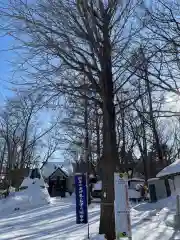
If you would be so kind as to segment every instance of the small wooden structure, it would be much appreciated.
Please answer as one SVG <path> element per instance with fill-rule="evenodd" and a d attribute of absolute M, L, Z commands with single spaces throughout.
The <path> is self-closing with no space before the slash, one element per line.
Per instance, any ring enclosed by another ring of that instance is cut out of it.
<path fill-rule="evenodd" d="M 67 192 L 71 195 L 74 190 L 73 179 L 73 175 L 68 172 L 60 163 L 54 163 L 48 162 L 41 167 L 42 175 L 45 181 L 48 185 L 49 186 L 48 190 L 51 197 L 62 196 L 60 197 L 65 197 L 65 193 Z"/>

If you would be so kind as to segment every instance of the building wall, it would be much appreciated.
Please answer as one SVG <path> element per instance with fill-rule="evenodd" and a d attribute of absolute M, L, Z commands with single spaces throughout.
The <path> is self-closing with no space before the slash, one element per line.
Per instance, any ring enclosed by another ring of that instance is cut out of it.
<path fill-rule="evenodd" d="M 157 180 L 153 180 L 149 182 L 148 181 L 148 185 L 153 184 L 155 185 L 156 191 L 157 200 L 162 199 L 167 197 L 167 194 L 164 180 L 163 179 L 159 179 Z"/>
<path fill-rule="evenodd" d="M 167 197 L 167 193 L 165 184 L 164 180 L 158 180 L 156 184 L 156 191 L 157 197 L 158 199 L 162 199 Z"/>

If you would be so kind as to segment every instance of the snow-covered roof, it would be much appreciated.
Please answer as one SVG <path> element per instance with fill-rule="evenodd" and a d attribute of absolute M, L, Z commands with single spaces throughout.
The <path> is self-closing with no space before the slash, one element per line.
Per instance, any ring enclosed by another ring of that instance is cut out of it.
<path fill-rule="evenodd" d="M 46 163 L 42 166 L 41 170 L 43 177 L 47 178 L 51 175 L 59 168 L 68 176 L 72 174 L 71 168 L 67 166 L 68 167 L 64 167 L 64 164 L 61 162 L 48 162 Z"/>
<path fill-rule="evenodd" d="M 175 174 L 179 173 L 180 175 L 180 159 L 178 159 L 170 165 L 166 167 L 157 174 L 156 177 L 162 177 Z"/>
<path fill-rule="evenodd" d="M 130 178 L 132 179 L 128 179 L 128 181 L 133 181 L 144 182 L 146 180 L 139 178 Z"/>
<path fill-rule="evenodd" d="M 147 180 L 148 182 L 155 181 L 159 180 L 159 178 L 151 178 Z"/>

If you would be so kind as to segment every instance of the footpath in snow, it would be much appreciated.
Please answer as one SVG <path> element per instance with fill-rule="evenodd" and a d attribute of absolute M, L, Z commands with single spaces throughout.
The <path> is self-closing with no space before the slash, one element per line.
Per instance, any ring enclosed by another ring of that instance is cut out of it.
<path fill-rule="evenodd" d="M 56 240 L 83 240 L 87 239 L 87 226 L 81 225 L 76 225 L 75 206 L 75 198 L 73 196 L 66 199 L 56 198 L 49 204 L 44 205 L 37 208 L 22 210 L 10 212 L 0 211 L 0 240 L 47 240 L 51 239 Z M 175 198 L 171 197 L 170 199 L 163 200 L 156 204 L 147 204 L 149 203 L 140 204 L 131 209 L 132 226 L 133 240 L 180 240 L 180 233 L 175 231 L 172 227 L 172 221 L 175 203 Z M 89 214 L 90 232 L 91 240 L 95 240 L 104 239 L 97 235 L 98 233 L 100 210 L 99 204 L 93 204 L 89 209 Z"/>

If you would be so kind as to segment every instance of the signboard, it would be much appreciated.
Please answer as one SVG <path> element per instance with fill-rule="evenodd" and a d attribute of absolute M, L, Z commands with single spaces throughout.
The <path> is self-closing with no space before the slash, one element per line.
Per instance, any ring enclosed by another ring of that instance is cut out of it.
<path fill-rule="evenodd" d="M 114 176 L 114 181 L 115 201 L 115 205 L 114 203 L 115 211 L 115 218 L 116 236 L 117 240 L 124 238 L 129 238 L 130 240 L 132 236 L 131 232 L 130 213 L 129 203 L 128 192 L 128 184 L 127 179 L 125 179 L 123 174 L 115 173 Z"/>
<path fill-rule="evenodd" d="M 75 177 L 75 184 L 76 202 L 76 223 L 79 224 L 87 224 L 88 222 L 88 215 L 87 198 L 87 185 L 86 174 L 76 174 Z"/>

